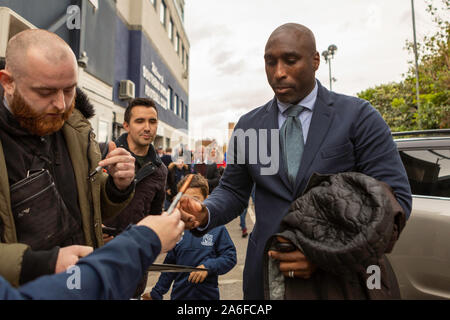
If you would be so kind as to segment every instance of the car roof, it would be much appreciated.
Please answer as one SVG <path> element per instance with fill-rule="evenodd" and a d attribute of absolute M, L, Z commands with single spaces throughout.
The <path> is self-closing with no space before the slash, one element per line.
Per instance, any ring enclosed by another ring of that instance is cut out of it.
<path fill-rule="evenodd" d="M 398 148 L 402 149 L 405 148 L 416 148 L 420 149 L 433 148 L 450 148 L 450 137 L 444 137 L 429 136 L 425 137 L 419 137 L 407 138 L 393 139 L 397 144 Z"/>

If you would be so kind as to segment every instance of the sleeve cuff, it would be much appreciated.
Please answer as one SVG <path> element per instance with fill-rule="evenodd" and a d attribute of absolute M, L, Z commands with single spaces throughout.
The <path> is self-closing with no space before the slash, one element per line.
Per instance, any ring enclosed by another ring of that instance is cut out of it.
<path fill-rule="evenodd" d="M 208 219 L 207 223 L 205 227 L 200 227 L 196 228 L 197 231 L 202 232 L 208 229 L 210 222 L 210 212 L 209 208 L 206 207 L 208 214 Z"/>
<path fill-rule="evenodd" d="M 45 251 L 32 251 L 31 249 L 27 249 L 24 253 L 22 263 L 22 267 L 20 277 L 20 285 L 24 284 L 37 278 L 41 276 L 50 274 L 54 274 L 57 260 L 59 252 L 59 247 L 54 247 L 53 249 Z"/>
<path fill-rule="evenodd" d="M 135 187 L 135 180 L 133 180 L 133 181 L 128 188 L 122 191 L 118 189 L 115 185 L 112 177 L 108 176 L 106 184 L 105 189 L 107 196 L 111 202 L 116 203 L 121 203 L 125 201 L 126 201 L 133 191 Z"/>

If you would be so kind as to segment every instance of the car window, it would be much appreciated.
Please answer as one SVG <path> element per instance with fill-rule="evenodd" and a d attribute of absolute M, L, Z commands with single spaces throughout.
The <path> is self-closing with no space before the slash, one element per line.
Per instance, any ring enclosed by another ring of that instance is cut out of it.
<path fill-rule="evenodd" d="M 417 195 L 444 197 L 450 198 L 450 150 L 434 149 L 430 149 L 428 150 L 400 150 L 400 155 L 406 170 L 412 190 L 412 194 Z"/>

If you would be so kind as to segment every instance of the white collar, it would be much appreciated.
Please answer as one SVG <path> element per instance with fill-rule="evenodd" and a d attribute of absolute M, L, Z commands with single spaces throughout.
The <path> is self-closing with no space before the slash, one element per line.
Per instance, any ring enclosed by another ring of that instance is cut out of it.
<path fill-rule="evenodd" d="M 304 98 L 299 102 L 296 104 L 302 106 L 310 110 L 311 111 L 313 111 L 315 102 L 317 98 L 318 90 L 318 84 L 316 79 L 314 89 Z M 280 113 L 282 113 L 288 108 L 293 105 L 292 104 L 284 103 L 280 101 L 277 98 L 277 103 Z"/>

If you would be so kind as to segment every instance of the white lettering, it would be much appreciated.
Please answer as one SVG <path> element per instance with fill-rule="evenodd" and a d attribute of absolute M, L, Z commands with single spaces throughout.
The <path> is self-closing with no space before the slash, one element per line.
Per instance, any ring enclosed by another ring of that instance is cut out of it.
<path fill-rule="evenodd" d="M 204 315 L 206 319 L 208 317 L 211 311 L 212 307 L 194 307 L 184 304 L 183 308 L 182 306 L 178 307 L 177 312 L 178 315 Z"/>
<path fill-rule="evenodd" d="M 366 284 L 367 284 L 367 288 L 371 290 L 374 289 L 381 289 L 381 276 L 380 267 L 376 265 L 370 265 L 367 269 L 367 273 L 372 275 L 368 277 Z"/>
<path fill-rule="evenodd" d="M 157 91 L 149 87 L 148 84 L 145 84 L 145 89 L 144 91 L 146 96 L 152 99 L 163 107 L 167 109 L 168 105 L 167 98 L 168 94 L 168 90 L 163 84 L 164 78 L 160 75 L 156 66 L 152 63 L 152 72 L 150 72 L 148 68 L 144 65 L 143 68 L 143 78 L 149 82 Z M 156 73 L 156 77 L 154 74 L 152 73 Z"/>
<path fill-rule="evenodd" d="M 80 290 L 81 288 L 81 271 L 79 267 L 74 265 L 74 266 L 69 267 L 66 271 L 66 273 L 71 274 L 73 275 L 69 276 L 66 282 L 67 288 L 70 290 L 76 289 Z"/>
<path fill-rule="evenodd" d="M 80 7 L 76 5 L 72 5 L 68 7 L 66 12 L 67 16 L 66 25 L 69 30 L 77 29 L 78 31 L 81 27 L 81 22 Z"/>

